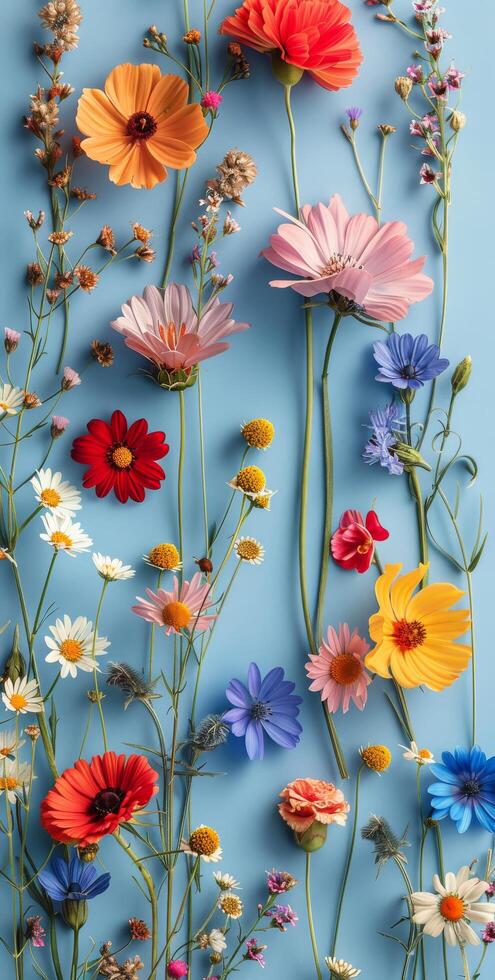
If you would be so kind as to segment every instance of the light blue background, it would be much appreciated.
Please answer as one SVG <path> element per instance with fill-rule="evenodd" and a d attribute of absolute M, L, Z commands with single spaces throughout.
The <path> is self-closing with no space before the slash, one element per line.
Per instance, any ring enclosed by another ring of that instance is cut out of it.
<path fill-rule="evenodd" d="M 304 699 L 301 715 L 305 735 L 297 749 L 288 753 L 270 744 L 264 761 L 250 764 L 238 739 L 210 758 L 210 766 L 229 775 L 196 785 L 192 820 L 217 826 L 224 850 L 222 868 L 241 878 L 248 916 L 262 895 L 264 870 L 276 866 L 303 878 L 303 858 L 275 812 L 276 795 L 286 782 L 299 776 L 336 778 L 317 695 L 308 695 L 304 667 L 307 650 L 299 606 L 296 521 L 303 420 L 303 328 L 296 295 L 269 289 L 270 267 L 257 256 L 276 224 L 272 206 L 291 209 L 287 130 L 281 90 L 271 76 L 268 61 L 252 53 L 252 78 L 228 87 L 217 124 L 190 177 L 174 265 L 174 278 L 188 282 L 187 253 L 194 242 L 188 224 L 197 214 L 203 184 L 227 149 L 235 145 L 252 153 L 259 166 L 259 179 L 246 193 L 246 208 L 236 214 L 243 231 L 222 245 L 222 271 L 236 275 L 229 292 L 239 318 L 253 322 L 252 330 L 233 338 L 231 350 L 204 366 L 204 383 L 210 516 L 220 513 L 242 449 L 237 431 L 242 420 L 261 415 L 274 419 L 278 438 L 261 461 L 276 495 L 271 513 L 254 513 L 247 530 L 265 543 L 265 564 L 242 569 L 209 653 L 199 715 L 225 708 L 224 688 L 232 675 L 243 677 L 252 658 L 265 670 L 281 663 Z M 78 370 L 88 364 L 88 344 L 95 337 L 112 341 L 118 357 L 111 371 L 89 368 L 79 389 L 69 393 L 59 409 L 71 419 L 70 435 L 59 441 L 50 463 L 79 485 L 83 469 L 68 458 L 71 441 L 91 416 L 107 418 L 117 406 L 132 420 L 145 415 L 152 429 L 165 428 L 170 445 L 165 486 L 139 506 L 83 493 L 82 523 L 98 549 L 136 565 L 136 579 L 109 588 L 100 630 L 111 638 L 110 658 L 127 660 L 139 669 L 145 661 L 147 630 L 129 609 L 135 595 L 153 582 L 139 556 L 157 541 L 175 539 L 174 507 L 178 440 L 178 401 L 137 376 L 138 361 L 107 326 L 127 296 L 160 279 L 174 180 L 147 192 L 111 186 L 104 168 L 83 159 L 77 182 L 98 192 L 98 200 L 80 213 L 75 227 L 80 244 L 94 237 L 103 222 L 112 224 L 121 242 L 134 219 L 155 230 L 156 264 L 124 265 L 108 273 L 92 296 L 80 295 L 73 304 L 69 364 Z M 493 267 L 491 192 L 491 7 L 484 1 L 473 18 L 467 5 L 451 3 L 444 22 L 453 35 L 449 51 L 466 74 L 462 107 L 469 117 L 456 157 L 453 193 L 449 311 L 445 351 L 453 364 L 470 352 L 475 366 L 469 389 L 461 396 L 455 426 L 480 464 L 487 527 L 493 527 L 493 505 L 488 494 L 492 459 L 490 403 L 493 357 L 491 298 Z M 398 133 L 388 141 L 383 218 L 406 220 L 418 254 L 428 253 L 427 272 L 439 281 L 439 260 L 427 228 L 431 189 L 419 186 L 417 173 L 422 159 L 411 150 L 407 115 L 393 90 L 393 80 L 411 61 L 411 45 L 405 36 L 374 21 L 374 10 L 351 0 L 365 61 L 353 90 L 333 95 L 304 80 L 294 93 L 302 200 L 314 203 L 340 191 L 351 211 L 368 207 L 339 127 L 347 104 L 365 108 L 359 136 L 365 168 L 374 176 L 379 142 L 374 126 L 382 120 L 397 125 Z M 30 234 L 21 213 L 47 206 L 39 169 L 19 120 L 41 74 L 30 53 L 32 41 L 43 34 L 36 26 L 37 3 L 25 0 L 2 9 L 1 99 L 3 150 L 0 161 L 3 196 L 1 323 L 22 331 L 26 326 L 24 264 L 32 259 Z M 372 330 L 347 320 L 336 342 L 332 387 L 336 469 L 335 520 L 345 507 L 367 508 L 374 502 L 391 538 L 381 548 L 382 559 L 414 565 L 418 559 L 414 510 L 404 482 L 365 466 L 360 457 L 369 407 L 385 403 L 387 393 L 373 381 Z M 84 0 L 80 48 L 65 60 L 66 80 L 76 87 L 101 86 L 109 70 L 119 62 L 152 60 L 139 41 L 152 21 L 173 40 L 182 34 L 180 0 Z M 359 965 L 368 980 L 401 976 L 401 948 L 380 937 L 400 915 L 400 883 L 392 866 L 376 882 L 370 847 L 358 841 L 337 954 Z M 378 682 L 372 686 L 366 711 L 336 718 L 353 775 L 358 765 L 357 748 L 368 741 L 386 742 L 395 754 L 392 768 L 381 780 L 371 774 L 363 779 L 361 825 L 371 811 L 384 814 L 398 831 L 411 824 L 410 872 L 417 869 L 414 767 L 404 763 L 397 743 L 403 741 Z M 409 702 L 419 740 L 437 754 L 469 739 L 471 681 L 467 673 L 443 696 L 413 691 Z M 120 944 L 129 915 L 147 915 L 145 903 L 112 839 L 102 844 L 101 861 L 112 873 L 111 891 L 94 901 L 84 938 Z M 479 740 L 489 755 L 493 752 L 493 661 L 490 562 L 486 554 L 476 574 L 479 706 Z M 335 828 L 313 862 L 315 919 L 321 953 L 327 953 L 349 831 Z M 266 975 L 281 980 L 314 977 L 301 884 L 289 897 L 301 920 L 296 931 L 269 934 Z M 49 596 L 61 612 L 93 618 L 99 586 L 89 555 L 70 560 L 61 555 Z M 345 620 L 364 631 L 374 606 L 373 573 L 362 577 L 330 568 L 326 620 L 336 625 Z M 81 675 L 57 687 L 59 767 L 71 764 L 80 744 L 87 711 L 85 678 Z M 189 557 L 202 551 L 202 534 L 194 391 L 188 393 L 186 553 Z M 152 731 L 139 704 L 123 714 L 119 694 L 110 692 L 104 705 L 112 747 L 125 751 L 126 741 L 148 742 Z M 32 609 L 50 556 L 34 524 L 25 536 L 19 557 Z M 309 568 L 313 590 L 319 561 L 322 494 L 319 434 L 314 442 L 309 538 Z M 474 830 L 460 839 L 451 825 L 444 827 L 446 863 L 452 869 L 486 854 L 487 836 Z M 435 337 L 440 302 L 438 288 L 431 299 L 413 308 L 403 328 Z M 1 621 L 18 616 L 5 562 L 1 579 Z M 441 943 L 428 940 L 429 980 L 439 977 Z M 466 529 L 475 523 L 479 486 L 465 492 Z M 316 317 L 317 365 L 327 336 L 328 321 L 324 312 Z M 53 667 L 44 664 L 42 638 L 37 649 L 45 687 L 53 680 Z M 39 445 L 23 448 L 26 471 L 39 461 Z M 432 580 L 454 574 L 435 555 Z M 0 927 L 8 936 L 8 905 L 3 887 Z M 35 792 L 41 797 L 50 784 L 42 768 Z M 219 0 L 217 22 L 232 9 L 228 0 Z M 46 392 L 52 383 L 51 368 L 36 386 Z M 42 855 L 49 842 L 39 830 L 36 850 Z M 439 396 L 449 396 L 448 372 L 438 387 Z M 12 976 L 12 966 L 3 954 L 1 976 Z M 192 0 L 192 25 L 200 18 L 199 0 Z M 157 642 L 157 661 L 168 656 L 168 646 Z M 204 876 L 205 896 L 212 897 L 208 869 Z M 432 842 L 428 844 L 429 875 L 434 870 Z M 245 964 L 245 975 L 255 977 L 258 966 Z M 101 748 L 95 723 L 91 748 Z M 214 50 L 222 52 L 224 42 L 213 35 Z M 39 955 L 50 975 L 48 950 Z"/>

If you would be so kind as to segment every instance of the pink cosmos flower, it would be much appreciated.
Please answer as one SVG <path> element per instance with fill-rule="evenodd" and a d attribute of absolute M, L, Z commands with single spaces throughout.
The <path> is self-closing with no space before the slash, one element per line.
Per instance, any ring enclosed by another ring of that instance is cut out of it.
<path fill-rule="evenodd" d="M 138 597 L 138 604 L 132 607 L 132 611 L 146 620 L 159 626 L 164 626 L 166 634 L 177 633 L 185 629 L 201 632 L 207 629 L 216 617 L 215 614 L 203 615 L 213 601 L 208 598 L 212 586 L 203 580 L 201 572 L 196 572 L 190 582 L 185 580 L 180 590 L 178 578 L 174 575 L 173 590 L 169 591 L 159 588 L 154 592 L 150 589 L 146 589 L 149 600 Z"/>
<path fill-rule="evenodd" d="M 211 110 L 215 111 L 219 106 L 223 100 L 223 96 L 219 92 L 212 90 L 204 93 L 201 100 L 201 105 L 203 109 Z"/>
<path fill-rule="evenodd" d="M 339 527 L 334 533 L 331 539 L 331 552 L 334 559 L 340 567 L 357 571 L 362 574 L 369 569 L 374 557 L 375 541 L 383 541 L 389 537 L 389 532 L 380 524 L 376 512 L 371 510 L 366 514 L 366 521 L 358 510 L 349 509 L 344 512 L 340 521 Z"/>
<path fill-rule="evenodd" d="M 185 285 L 170 283 L 164 290 L 155 286 L 145 286 L 143 296 L 133 296 L 122 307 L 122 315 L 112 322 L 111 326 L 123 335 L 127 346 L 155 364 L 157 368 L 171 371 L 191 369 L 201 361 L 214 356 L 228 349 L 229 344 L 223 341 L 226 336 L 247 329 L 251 324 L 237 322 L 231 318 L 233 304 L 220 302 L 218 298 L 209 301 L 204 307 L 199 322 L 193 308 L 190 293 Z"/>
<path fill-rule="evenodd" d="M 323 639 L 317 654 L 309 654 L 310 660 L 305 665 L 308 677 L 312 680 L 309 691 L 321 691 L 321 700 L 327 703 L 328 710 L 333 713 L 341 707 L 344 713 L 348 711 L 351 700 L 360 711 L 364 709 L 367 698 L 367 687 L 371 682 L 371 677 L 365 669 L 363 660 L 369 649 L 369 644 L 361 637 L 355 628 L 352 633 L 347 623 L 339 625 L 338 634 L 332 626 L 328 626 L 327 639 Z"/>
<path fill-rule="evenodd" d="M 277 210 L 291 222 L 282 224 L 270 239 L 270 246 L 261 252 L 271 263 L 286 271 L 304 278 L 297 280 L 272 280 L 269 285 L 279 288 L 290 287 L 307 298 L 322 293 L 336 293 L 349 299 L 371 316 L 379 320 L 390 321 L 401 319 L 406 315 L 410 304 L 423 299 L 432 291 L 433 281 L 422 273 L 425 256 L 412 261 L 413 242 L 407 237 L 407 227 L 401 222 L 386 222 L 380 228 L 375 218 L 362 213 L 350 216 L 338 194 L 332 197 L 329 205 L 303 206 L 300 220 Z"/>

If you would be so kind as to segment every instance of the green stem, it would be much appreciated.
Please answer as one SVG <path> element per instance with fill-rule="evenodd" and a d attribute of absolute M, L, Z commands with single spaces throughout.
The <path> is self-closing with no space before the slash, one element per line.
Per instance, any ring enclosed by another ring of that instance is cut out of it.
<path fill-rule="evenodd" d="M 314 926 L 313 920 L 311 900 L 310 879 L 311 853 L 306 852 L 306 863 L 305 886 L 308 921 L 311 942 L 317 978 L 318 980 L 322 980 L 322 975 L 319 963 L 319 957 Z"/>
<path fill-rule="evenodd" d="M 151 626 L 150 635 L 149 658 L 149 681 L 152 682 L 153 665 L 154 651 L 156 628 L 154 622 Z M 156 588 L 157 590 L 160 588 L 163 571 L 161 569 L 158 573 Z"/>
<path fill-rule="evenodd" d="M 108 742 L 105 722 L 102 704 L 102 699 L 100 695 L 98 679 L 98 672 L 96 666 L 93 670 L 94 689 L 96 693 L 98 710 L 104 747 L 104 751 L 108 752 Z M 104 579 L 97 608 L 95 619 L 93 632 L 92 655 L 94 661 L 96 647 L 98 626 L 104 598 L 108 584 L 108 580 Z"/>
<path fill-rule="evenodd" d="M 49 925 L 50 949 L 53 965 L 57 980 L 64 980 L 62 972 L 58 950 L 56 928 L 56 921 L 54 916 L 50 916 Z"/>
<path fill-rule="evenodd" d="M 203 517 L 205 544 L 205 555 L 209 555 L 209 539 L 208 516 L 206 481 L 205 452 L 204 439 L 203 406 L 201 379 L 201 373 L 199 368 L 197 381 L 198 391 L 198 418 L 199 436 L 200 452 L 201 480 L 203 511 Z"/>
<path fill-rule="evenodd" d="M 189 876 L 185 891 L 181 903 L 180 907 L 173 926 L 171 932 L 167 932 L 165 956 L 167 956 L 170 945 L 174 936 L 180 928 L 180 924 L 184 914 L 188 897 L 199 866 L 200 859 L 198 856 L 193 863 L 192 870 Z"/>
<path fill-rule="evenodd" d="M 336 957 L 336 949 L 344 899 L 352 861 L 355 844 L 358 821 L 359 795 L 361 777 L 364 767 L 364 762 L 359 767 L 356 779 L 354 806 L 354 815 L 351 834 L 343 876 L 338 899 L 331 950 L 332 957 Z"/>
<path fill-rule="evenodd" d="M 466 954 L 465 945 L 461 943 L 460 947 L 461 960 L 463 968 L 463 972 L 464 980 L 470 980 L 470 975 L 469 966 Z"/>
<path fill-rule="evenodd" d="M 77 980 L 78 972 L 79 948 L 79 930 L 74 928 L 73 933 L 73 949 L 71 971 L 71 980 Z"/>
<path fill-rule="evenodd" d="M 176 184 L 176 192 L 169 234 L 167 254 L 166 261 L 162 283 L 163 288 L 167 285 L 174 254 L 177 224 L 182 205 L 186 185 L 189 172 L 188 168 L 182 176 L 180 172 L 177 173 Z"/>
<path fill-rule="evenodd" d="M 183 476 L 185 453 L 185 404 L 184 391 L 180 390 L 179 395 L 180 419 L 180 441 L 178 471 L 177 495 L 178 507 L 178 522 L 179 548 L 181 561 L 183 561 L 184 550 L 183 527 Z"/>
<path fill-rule="evenodd" d="M 428 552 L 428 544 L 424 506 L 421 489 L 417 473 L 416 467 L 413 466 L 409 474 L 410 485 L 413 496 L 415 500 L 417 517 L 419 539 L 420 555 L 420 559 L 423 564 L 428 564 L 429 559 Z M 426 575 L 423 581 L 423 587 L 426 583 Z"/>
<path fill-rule="evenodd" d="M 442 882 L 445 880 L 445 870 L 443 852 L 443 847 L 440 827 L 438 821 L 435 824 L 435 834 L 437 849 L 438 859 L 439 875 Z M 447 947 L 444 933 L 442 933 L 442 946 L 443 956 L 444 976 L 445 980 L 449 980 L 448 960 L 447 951 Z"/>
<path fill-rule="evenodd" d="M 117 842 L 128 855 L 137 869 L 145 884 L 148 892 L 151 909 L 152 926 L 151 947 L 151 971 L 147 980 L 155 980 L 158 948 L 158 911 L 157 900 L 153 880 L 150 874 L 129 844 L 121 835 L 120 831 L 116 830 L 113 835 Z"/>
<path fill-rule="evenodd" d="M 482 954 L 473 975 L 473 980 L 478 980 L 483 963 L 488 949 L 488 944 L 485 942 Z"/>

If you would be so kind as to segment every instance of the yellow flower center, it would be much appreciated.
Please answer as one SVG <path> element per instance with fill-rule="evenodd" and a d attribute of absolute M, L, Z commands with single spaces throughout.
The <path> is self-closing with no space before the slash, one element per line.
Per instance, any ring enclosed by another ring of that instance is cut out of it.
<path fill-rule="evenodd" d="M 241 559 L 248 561 L 259 559 L 262 553 L 259 544 L 253 539 L 246 539 L 239 542 L 236 548 L 237 556 Z"/>
<path fill-rule="evenodd" d="M 260 494 L 255 498 L 253 502 L 255 507 L 261 509 L 269 509 L 270 501 L 270 494 Z"/>
<path fill-rule="evenodd" d="M 6 757 L 12 753 L 14 749 L 15 745 L 11 745 L 13 746 L 2 748 L 0 750 L 0 755 Z"/>
<path fill-rule="evenodd" d="M 62 499 L 59 493 L 55 489 L 51 488 L 46 488 L 41 492 L 40 497 L 41 501 L 45 506 L 50 507 L 56 507 L 60 504 Z"/>
<path fill-rule="evenodd" d="M 7 554 L 5 550 L 4 549 L 0 549 L 0 561 L 3 560 L 7 560 Z"/>
<path fill-rule="evenodd" d="M 125 469 L 130 467 L 134 459 L 133 454 L 129 448 L 125 446 L 119 446 L 114 448 L 111 455 L 112 460 L 116 467 L 120 469 Z"/>
<path fill-rule="evenodd" d="M 17 779 L 14 777 L 0 777 L 0 790 L 5 790 L 10 791 L 16 788 L 18 784 L 17 783 Z"/>
<path fill-rule="evenodd" d="M 213 828 L 206 826 L 198 828 L 191 833 L 189 840 L 189 848 L 196 854 L 204 856 L 212 856 L 217 850 L 220 843 L 220 839 L 218 834 Z"/>
<path fill-rule="evenodd" d="M 360 661 L 350 653 L 344 652 L 332 658 L 329 668 L 330 677 L 338 684 L 343 686 L 351 684 L 357 680 L 362 673 L 362 665 Z"/>
<path fill-rule="evenodd" d="M 1 402 L 0 403 L 0 410 L 4 412 L 8 410 L 9 406 L 7 402 L 3 401 Z"/>
<path fill-rule="evenodd" d="M 402 653 L 414 649 L 422 644 L 426 637 L 426 630 L 423 624 L 418 621 L 413 621 L 409 622 L 405 620 L 400 620 L 393 623 L 394 638 L 399 648 Z"/>
<path fill-rule="evenodd" d="M 242 901 L 235 895 L 223 895 L 220 901 L 220 906 L 223 913 L 228 916 L 236 918 L 242 915 L 243 907 Z"/>
<path fill-rule="evenodd" d="M 61 642 L 59 649 L 61 654 L 64 659 L 70 662 L 77 662 L 81 657 L 83 653 L 83 649 L 80 642 L 71 638 L 67 638 Z"/>
<path fill-rule="evenodd" d="M 180 555 L 175 545 L 168 543 L 161 543 L 151 549 L 148 556 L 150 562 L 154 565 L 165 570 L 171 570 L 177 568 L 180 563 Z"/>
<path fill-rule="evenodd" d="M 383 745 L 372 745 L 361 750 L 361 758 L 368 768 L 378 773 L 387 770 L 391 763 L 392 757 L 389 749 Z"/>
<path fill-rule="evenodd" d="M 372 546 L 372 541 L 367 541 L 357 546 L 357 549 L 356 549 L 359 554 L 367 554 Z"/>
<path fill-rule="evenodd" d="M 169 603 L 163 608 L 162 615 L 164 625 L 172 628 L 178 631 L 188 626 L 191 618 L 191 611 L 187 605 L 179 601 L 174 601 Z"/>
<path fill-rule="evenodd" d="M 56 531 L 52 533 L 50 541 L 55 548 L 61 548 L 70 549 L 73 545 L 73 541 L 68 535 L 61 531 Z"/>
<path fill-rule="evenodd" d="M 422 759 L 427 760 L 431 759 L 432 755 L 432 753 L 427 749 L 422 749 L 418 751 L 418 756 Z"/>
<path fill-rule="evenodd" d="M 443 918 L 450 922 L 458 922 L 464 917 L 464 902 L 457 895 L 447 895 L 440 901 L 439 910 Z"/>
<path fill-rule="evenodd" d="M 21 694 L 17 693 L 13 693 L 10 698 L 10 703 L 13 709 L 17 711 L 21 710 L 26 707 L 27 703 L 27 699 Z"/>
<path fill-rule="evenodd" d="M 259 449 L 265 449 L 272 443 L 275 433 L 274 425 L 268 419 L 259 418 L 246 423 L 241 430 L 242 435 L 249 446 Z"/>
<path fill-rule="evenodd" d="M 266 483 L 266 479 L 265 475 L 261 469 L 255 466 L 249 466 L 240 470 L 235 478 L 235 482 L 238 488 L 248 493 L 260 493 L 265 487 Z"/>

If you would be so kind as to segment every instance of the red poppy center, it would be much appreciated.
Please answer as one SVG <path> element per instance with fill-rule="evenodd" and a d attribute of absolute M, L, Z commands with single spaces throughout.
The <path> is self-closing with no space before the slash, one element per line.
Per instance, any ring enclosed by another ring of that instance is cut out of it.
<path fill-rule="evenodd" d="M 423 643 L 426 637 L 426 631 L 424 625 L 418 621 L 413 621 L 409 622 L 405 620 L 400 620 L 393 623 L 394 634 L 394 638 L 402 653 L 403 652 L 414 649 Z"/>
<path fill-rule="evenodd" d="M 145 111 L 137 112 L 130 116 L 127 122 L 127 133 L 135 140 L 147 140 L 154 135 L 157 129 L 157 123 L 154 117 L 149 113 Z"/>
<path fill-rule="evenodd" d="M 99 816 L 105 816 L 111 813 L 118 813 L 120 806 L 125 794 L 121 789 L 115 788 L 107 788 L 99 792 L 93 800 L 91 810 Z"/>
<path fill-rule="evenodd" d="M 119 469 L 127 469 L 132 465 L 134 458 L 132 451 L 126 445 L 116 445 L 110 451 L 110 459 L 114 466 L 115 466 Z"/>

